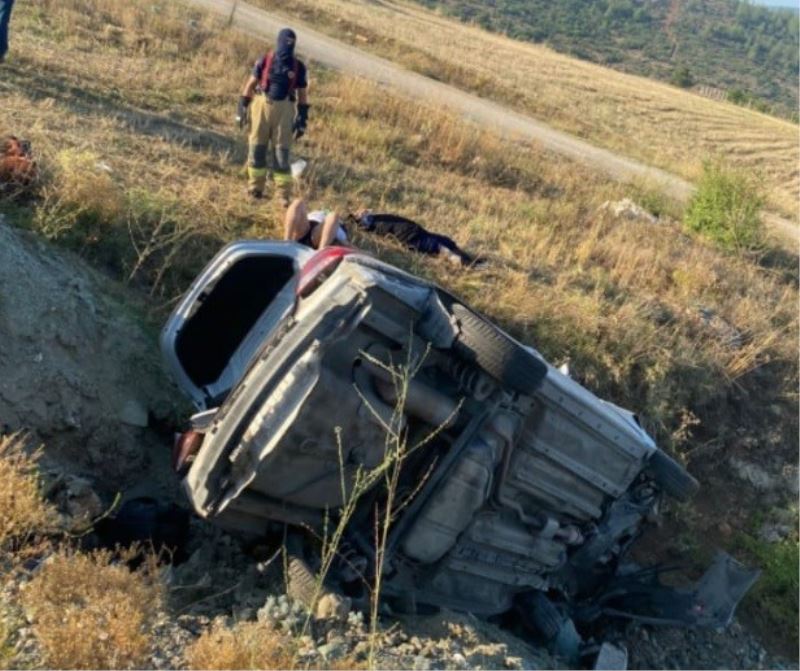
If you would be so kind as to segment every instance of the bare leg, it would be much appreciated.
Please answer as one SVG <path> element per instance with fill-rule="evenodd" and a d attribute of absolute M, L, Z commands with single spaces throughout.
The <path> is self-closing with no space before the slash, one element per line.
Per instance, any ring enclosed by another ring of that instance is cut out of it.
<path fill-rule="evenodd" d="M 287 209 L 285 219 L 285 231 L 284 236 L 286 240 L 295 241 L 300 239 L 308 233 L 310 226 L 307 216 L 307 208 L 304 200 L 299 198 L 293 201 Z"/>
<path fill-rule="evenodd" d="M 316 249 L 321 249 L 330 245 L 335 242 L 337 232 L 339 224 L 339 220 L 338 216 L 334 211 L 327 214 L 322 227 L 317 226 L 312 234 L 312 240 Z"/>

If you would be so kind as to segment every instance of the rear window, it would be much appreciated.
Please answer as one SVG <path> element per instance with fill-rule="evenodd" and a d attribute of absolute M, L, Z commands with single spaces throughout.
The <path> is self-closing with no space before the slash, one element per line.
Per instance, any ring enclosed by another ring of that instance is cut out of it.
<path fill-rule="evenodd" d="M 199 388 L 217 380 L 240 345 L 265 310 L 292 278 L 294 274 L 293 261 L 285 257 L 271 256 L 253 256 L 239 260 L 211 287 L 198 297 L 199 306 L 183 326 L 176 338 L 176 354 L 187 375 Z"/>

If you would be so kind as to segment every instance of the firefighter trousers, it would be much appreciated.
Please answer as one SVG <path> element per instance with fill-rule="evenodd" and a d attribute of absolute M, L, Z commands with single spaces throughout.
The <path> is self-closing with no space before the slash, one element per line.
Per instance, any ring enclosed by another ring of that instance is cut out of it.
<path fill-rule="evenodd" d="M 277 186 L 285 188 L 291 185 L 289 158 L 294 117 L 294 103 L 290 100 L 272 101 L 262 94 L 256 94 L 250 105 L 250 129 L 248 159 L 249 190 L 263 191 L 265 185 L 268 169 L 272 169 L 273 178 Z M 268 167 L 268 154 L 271 159 Z"/>

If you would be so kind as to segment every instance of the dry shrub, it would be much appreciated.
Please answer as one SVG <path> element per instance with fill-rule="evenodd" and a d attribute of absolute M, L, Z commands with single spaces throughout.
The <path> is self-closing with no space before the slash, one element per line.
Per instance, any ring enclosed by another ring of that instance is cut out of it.
<path fill-rule="evenodd" d="M 0 549 L 4 552 L 18 552 L 45 531 L 54 526 L 56 515 L 54 510 L 41 498 L 40 485 L 37 468 L 37 455 L 32 456 L 25 451 L 23 439 L 18 435 L 0 438 Z"/>
<path fill-rule="evenodd" d="M 162 597 L 161 585 L 155 578 L 154 567 L 149 563 L 137 571 L 130 571 L 125 563 L 113 563 L 111 553 L 103 551 L 87 554 L 60 551 L 47 560 L 24 590 L 22 600 L 28 616 L 33 622 L 33 630 L 42 648 L 44 664 L 52 668 L 95 668 L 142 668 L 148 666 L 148 655 L 151 642 L 149 632 Z"/>
<path fill-rule="evenodd" d="M 295 669 L 297 664 L 296 644 L 285 635 L 258 622 L 241 622 L 229 628 L 217 621 L 212 628 L 206 631 L 186 649 L 185 656 L 188 667 L 194 669 Z"/>
<path fill-rule="evenodd" d="M 367 668 L 365 662 L 356 660 L 351 656 L 347 656 L 327 662 L 310 666 L 301 662 L 298 656 L 298 642 L 287 635 L 258 622 L 240 622 L 231 627 L 226 626 L 218 620 L 185 650 L 185 660 L 189 669 L 282 669 L 317 668 L 336 670 Z"/>
<path fill-rule="evenodd" d="M 35 224 L 38 230 L 49 238 L 68 238 L 75 242 L 81 243 L 94 242 L 108 227 L 119 219 L 123 211 L 124 202 L 123 195 L 100 159 L 91 152 L 69 149 L 58 152 L 50 181 L 42 190 L 42 205 L 37 212 Z"/>

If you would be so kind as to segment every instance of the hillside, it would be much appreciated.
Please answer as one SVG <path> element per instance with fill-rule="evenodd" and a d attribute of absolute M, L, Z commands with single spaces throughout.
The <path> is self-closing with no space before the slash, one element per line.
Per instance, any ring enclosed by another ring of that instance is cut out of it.
<path fill-rule="evenodd" d="M 724 91 L 734 101 L 751 103 L 764 110 L 786 116 L 796 116 L 798 104 L 798 17 L 791 11 L 776 11 L 750 4 L 744 0 L 647 0 L 571 0 L 560 2 L 541 0 L 499 0 L 489 3 L 472 0 L 421 0 L 425 5 L 460 19 L 515 38 L 548 45 L 558 51 L 620 70 L 686 86 L 707 86 Z"/>
<path fill-rule="evenodd" d="M 617 153 L 666 170 L 693 182 L 700 176 L 704 160 L 718 159 L 753 174 L 760 182 L 770 207 L 796 221 L 800 186 L 796 124 L 727 102 L 710 99 L 677 87 L 560 54 L 547 47 L 515 40 L 445 17 L 414 3 L 396 0 L 255 0 L 251 3 L 284 15 L 287 22 L 299 19 L 332 36 L 389 59 L 406 68 L 492 100 Z M 438 102 L 447 108 L 446 95 Z M 242 64 L 243 77 L 248 63 Z"/>
<path fill-rule="evenodd" d="M 665 528 L 643 546 L 654 558 L 702 565 L 717 546 L 764 568 L 764 579 L 743 604 L 742 619 L 780 654 L 796 655 L 797 289 L 797 260 L 772 249 L 759 256 L 733 255 L 682 231 L 673 205 L 646 186 L 627 187 L 558 156 L 478 131 L 440 106 L 410 101 L 343 74 L 326 71 L 312 62 L 312 119 L 297 153 L 310 161 L 302 188 L 313 203 L 345 211 L 371 206 L 408 215 L 453 238 L 467 249 L 490 257 L 487 268 L 467 272 L 406 252 L 393 244 L 356 236 L 356 244 L 409 271 L 440 282 L 557 363 L 568 361 L 574 376 L 598 394 L 635 411 L 662 446 L 679 456 L 704 485 L 693 505 L 665 509 Z M 142 321 L 157 326 L 210 257 L 230 239 L 280 237 L 282 212 L 275 202 L 244 199 L 244 138 L 231 123 L 241 81 L 265 40 L 233 32 L 226 21 L 172 3 L 154 6 L 149 0 L 32 0 L 15 8 L 12 51 L 0 78 L 0 131 L 29 139 L 43 171 L 39 185 L 25 197 L 0 199 L 4 222 L 77 253 L 113 286 L 120 281 L 144 304 Z M 728 127 L 704 146 L 728 150 L 736 134 L 766 155 L 793 127 L 773 118 L 686 94 L 672 101 L 673 89 L 455 24 L 469 35 L 560 70 L 565 96 L 557 106 L 556 86 L 523 103 L 576 114 L 561 123 L 580 122 L 585 134 L 639 145 L 650 156 L 675 145 L 677 157 L 686 157 L 701 127 L 678 132 L 693 109 L 707 112 L 709 126 L 723 119 Z M 137 658 L 131 667 L 188 665 L 183 648 L 209 632 L 212 618 L 222 617 L 213 631 L 252 624 L 268 593 L 255 574 L 253 556 L 198 523 L 192 562 L 171 574 L 163 620 L 147 637 L 181 630 L 180 638 L 168 640 L 172 656 Z M 635 630 L 634 667 L 750 668 L 762 658 L 755 638 L 737 624 L 730 633 Z M 80 331 L 72 338 L 58 328 L 63 315 L 41 311 L 48 329 L 30 329 L 31 339 L 20 349 L 27 358 L 6 356 L 15 313 L 0 322 L 0 364 L 35 375 L 40 345 L 45 358 L 56 339 L 71 356 L 97 341 Z M 48 442 L 44 450 L 82 456 L 85 436 L 52 408 L 71 407 L 75 394 L 58 395 L 56 370 L 51 397 L 2 391 L 48 410 L 62 425 L 28 427 L 39 413 L 18 411 L 13 429 L 35 428 Z M 36 632 L 27 620 L 8 621 L 17 596 L 0 590 L 0 662 L 33 668 L 47 665 L 15 643 Z M 631 196 L 660 218 L 616 218 L 604 203 Z M 178 421 L 159 415 L 159 429 L 147 438 L 166 451 Z M 614 128 L 612 111 L 625 100 L 636 123 Z M 615 95 L 570 108 L 602 81 Z M 116 457 L 120 446 L 113 431 L 92 452 Z M 506 654 L 483 658 L 476 653 L 474 664 L 498 669 Z M 463 62 L 464 52 L 442 46 L 441 57 Z M 109 491 L 102 468 L 83 473 Z M 13 304 L 5 296 L 14 279 L 1 286 L 0 312 Z M 657 148 L 647 144 L 659 123 L 665 137 Z M 72 319 L 89 333 L 92 319 L 80 312 Z M 106 393 L 83 379 L 90 401 Z M 43 265 L 61 255 L 42 247 Z M 414 663 L 416 651 L 387 665 Z M 779 174 L 793 149 L 773 165 Z M 430 35 L 419 31 L 419 45 L 430 45 Z M 398 39 L 409 39 L 398 22 Z"/>

